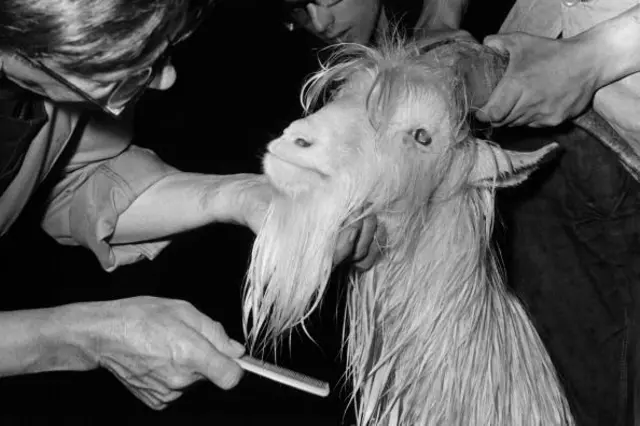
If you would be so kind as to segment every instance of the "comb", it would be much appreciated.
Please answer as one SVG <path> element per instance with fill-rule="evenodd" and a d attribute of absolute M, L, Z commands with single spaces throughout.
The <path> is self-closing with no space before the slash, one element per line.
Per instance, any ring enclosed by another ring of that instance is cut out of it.
<path fill-rule="evenodd" d="M 262 361 L 247 355 L 235 360 L 243 369 L 250 372 L 300 390 L 323 397 L 326 397 L 329 393 L 329 385 L 328 383 L 282 367 Z"/>

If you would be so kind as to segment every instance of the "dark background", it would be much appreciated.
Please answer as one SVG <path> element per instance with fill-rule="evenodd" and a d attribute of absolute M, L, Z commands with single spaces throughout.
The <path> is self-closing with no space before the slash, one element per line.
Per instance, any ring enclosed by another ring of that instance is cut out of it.
<path fill-rule="evenodd" d="M 174 88 L 166 92 L 149 91 L 138 104 L 137 144 L 153 148 L 165 161 L 186 171 L 219 174 L 260 171 L 260 158 L 266 143 L 301 113 L 297 96 L 304 78 L 318 66 L 314 50 L 320 46 L 305 35 L 288 33 L 280 23 L 271 1 L 223 2 L 195 35 L 172 57 L 179 76 Z M 339 285 L 333 285 L 322 310 L 310 321 L 310 331 L 316 343 L 296 333 L 290 348 L 286 344 L 278 355 L 279 364 L 330 382 L 333 391 L 328 398 L 319 398 L 247 373 L 241 383 L 231 391 L 221 391 L 209 382 L 199 382 L 163 412 L 155 412 L 143 405 L 106 371 L 48 373 L 0 379 L 0 424 L 80 424 L 115 423 L 119 424 L 262 425 L 348 425 L 353 422 L 346 401 L 348 390 L 343 379 L 343 361 L 340 355 L 341 322 Z M 37 197 L 10 232 L 0 240 L 0 257 L 3 270 L 0 310 L 37 308 L 81 301 L 104 300 L 143 295 L 151 295 L 188 300 L 204 313 L 222 323 L 230 336 L 241 341 L 241 286 L 254 234 L 241 227 L 215 224 L 178 237 L 156 260 L 125 266 L 112 273 L 103 272 L 93 254 L 82 248 L 60 246 L 40 230 L 37 222 L 40 201 Z M 498 1 L 490 12 L 472 3 L 465 26 L 479 38 L 495 30 L 506 10 Z"/>

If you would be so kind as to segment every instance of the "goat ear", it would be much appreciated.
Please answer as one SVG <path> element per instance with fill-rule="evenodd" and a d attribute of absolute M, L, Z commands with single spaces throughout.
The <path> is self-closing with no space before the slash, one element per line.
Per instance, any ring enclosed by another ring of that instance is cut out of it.
<path fill-rule="evenodd" d="M 529 177 L 530 173 L 539 167 L 544 161 L 549 159 L 559 146 L 557 143 L 553 142 L 548 144 L 537 150 L 529 152 L 520 152 L 503 149 L 492 142 L 476 139 L 478 150 L 475 164 L 469 178 L 471 184 L 479 186 L 506 187 L 518 185 Z"/>

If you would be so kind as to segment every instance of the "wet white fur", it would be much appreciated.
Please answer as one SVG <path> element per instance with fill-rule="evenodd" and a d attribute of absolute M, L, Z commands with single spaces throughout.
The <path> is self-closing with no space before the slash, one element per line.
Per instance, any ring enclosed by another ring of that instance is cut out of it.
<path fill-rule="evenodd" d="M 274 342 L 285 331 L 302 324 L 319 305 L 330 275 L 337 236 L 349 216 L 360 209 L 377 214 L 388 235 L 383 259 L 367 273 L 352 273 L 346 333 L 348 372 L 352 380 L 359 425 L 462 425 L 466 426 L 571 425 L 573 421 L 558 377 L 548 355 L 519 300 L 505 286 L 497 258 L 491 246 L 494 214 L 494 191 L 499 185 L 517 184 L 552 147 L 521 158 L 468 134 L 464 88 L 453 70 L 439 63 L 437 56 L 421 57 L 416 49 L 400 40 L 388 40 L 378 49 L 346 44 L 306 86 L 302 100 L 310 114 L 290 125 L 279 138 L 271 142 L 264 162 L 265 172 L 283 193 L 272 205 L 254 245 L 247 281 L 244 310 L 247 335 L 256 343 Z M 416 129 L 425 129 L 433 140 L 425 147 L 414 140 Z M 313 112 L 316 103 L 325 104 Z"/>

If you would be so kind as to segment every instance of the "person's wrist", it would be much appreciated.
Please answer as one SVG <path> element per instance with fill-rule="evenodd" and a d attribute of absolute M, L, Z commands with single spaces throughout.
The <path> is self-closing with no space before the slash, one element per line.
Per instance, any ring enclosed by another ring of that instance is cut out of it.
<path fill-rule="evenodd" d="M 223 182 L 209 194 L 206 195 L 206 204 L 205 209 L 210 222 L 220 222 L 231 223 L 252 228 L 255 232 L 255 216 L 259 214 L 262 207 L 266 208 L 268 204 L 265 196 L 264 206 L 262 206 L 260 194 L 261 188 L 266 186 L 267 178 L 263 175 L 245 173 L 225 176 Z"/>
<path fill-rule="evenodd" d="M 270 204 L 273 194 L 270 189 L 266 175 L 244 175 L 242 181 L 238 182 L 234 189 L 233 198 L 235 205 L 235 214 L 237 223 L 248 227 L 256 234 Z"/>
<path fill-rule="evenodd" d="M 78 303 L 51 308 L 49 314 L 42 327 L 42 344 L 49 350 L 45 351 L 50 354 L 46 362 L 47 366 L 46 370 L 88 370 L 98 367 L 98 329 L 100 323 L 105 323 L 106 319 L 100 313 L 100 303 Z"/>

